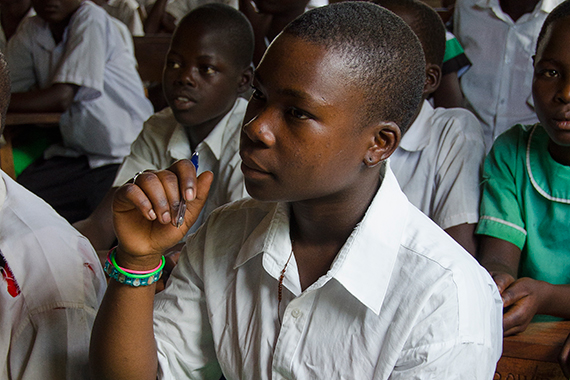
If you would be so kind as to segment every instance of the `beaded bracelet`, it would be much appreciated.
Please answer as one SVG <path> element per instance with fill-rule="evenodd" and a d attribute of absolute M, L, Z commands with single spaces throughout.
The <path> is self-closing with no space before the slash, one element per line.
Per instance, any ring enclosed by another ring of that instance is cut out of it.
<path fill-rule="evenodd" d="M 159 265 L 155 268 L 149 271 L 136 271 L 120 267 L 116 262 L 115 258 L 116 254 L 116 247 L 109 251 L 104 267 L 104 271 L 113 279 L 120 283 L 136 287 L 149 285 L 157 281 L 160 279 L 165 263 L 164 257 L 162 257 Z"/>

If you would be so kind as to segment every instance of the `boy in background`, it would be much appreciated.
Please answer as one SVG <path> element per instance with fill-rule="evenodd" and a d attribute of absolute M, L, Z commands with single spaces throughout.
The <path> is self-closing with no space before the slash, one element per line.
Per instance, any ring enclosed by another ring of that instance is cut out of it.
<path fill-rule="evenodd" d="M 40 380 L 87 380 L 88 345 L 95 314 L 104 293 L 106 281 L 95 252 L 86 239 L 78 233 L 46 203 L 9 178 L 4 172 L 0 172 L 0 279 L 0 379 Z M 10 97 L 10 83 L 5 61 L 0 53 L 0 132 L 1 134 Z"/>
<path fill-rule="evenodd" d="M 422 45 L 426 60 L 426 78 L 421 105 L 410 126 L 404 135 L 398 148 L 391 157 L 391 166 L 403 191 L 411 202 L 428 216 L 473 255 L 476 255 L 477 244 L 474 233 L 478 221 L 480 168 L 484 158 L 485 150 L 480 124 L 474 115 L 467 110 L 458 108 L 450 109 L 440 108 L 434 109 L 426 99 L 438 88 L 441 77 L 441 69 L 445 48 L 445 28 L 438 14 L 426 4 L 416 0 L 375 0 L 374 2 L 392 11 L 402 18 L 417 35 Z"/>
<path fill-rule="evenodd" d="M 164 292 L 154 298 L 154 284 L 137 287 L 128 285 L 135 270 L 159 277 L 159 264 L 163 251 L 184 236 L 205 201 L 212 176 L 208 171 L 196 178 L 192 163 L 180 160 L 167 171 L 146 172 L 116 192 L 113 209 L 119 245 L 107 267 L 117 280 L 111 280 L 92 334 L 91 365 L 96 379 L 197 379 L 218 379 L 222 373 L 229 379 L 295 378 L 300 379 L 491 379 L 501 351 L 501 301 L 491 278 L 457 243 L 407 201 L 386 161 L 400 141 L 400 125 L 408 125 L 419 104 L 425 81 L 425 64 L 421 47 L 413 33 L 398 17 L 373 3 L 345 2 L 308 11 L 288 25 L 269 47 L 255 74 L 254 93 L 247 110 L 239 147 L 247 190 L 255 200 L 236 201 L 215 211 L 196 234 L 191 235 Z M 182 194 L 188 207 L 184 224 L 179 229 L 170 224 L 170 216 Z M 114 276 L 119 265 L 127 277 Z"/>
<path fill-rule="evenodd" d="M 247 103 L 240 95 L 249 90 L 253 72 L 251 65 L 253 50 L 253 32 L 247 19 L 237 10 L 223 4 L 209 4 L 195 9 L 182 20 L 175 33 L 165 63 L 163 83 L 165 96 L 170 107 L 153 115 L 144 125 L 143 130 L 131 147 L 131 153 L 126 158 L 117 174 L 113 186 L 95 212 L 86 220 L 76 223 L 75 227 L 90 239 L 96 250 L 108 250 L 115 239 L 111 208 L 113 195 L 116 189 L 130 179 L 139 171 L 165 169 L 179 159 L 188 158 L 196 151 L 199 155 L 199 171 L 212 171 L 215 176 L 208 200 L 200 217 L 192 231 L 200 226 L 204 218 L 216 208 L 228 202 L 247 196 L 239 166 L 241 162 L 238 154 L 240 129 Z"/>
<path fill-rule="evenodd" d="M 532 56 L 540 29 L 549 12 L 564 0 L 462 0 L 456 2 L 454 16 L 454 33 L 464 49 L 472 64 L 470 68 L 460 79 L 461 88 L 466 100 L 466 105 L 481 121 L 485 138 L 486 152 L 490 150 L 494 140 L 502 133 L 516 124 L 534 124 L 537 120 L 531 93 L 531 87 L 533 68 Z"/>
<path fill-rule="evenodd" d="M 20 174 L 18 181 L 50 204 L 59 213 L 71 222 L 83 219 L 93 211 L 111 185 L 121 161 L 128 154 L 130 146 L 142 128 L 142 124 L 152 113 L 152 105 L 145 96 L 143 86 L 137 71 L 134 55 L 119 26 L 120 22 L 92 3 L 78 0 L 61 0 L 56 3 L 45 0 L 32 0 L 37 16 L 27 19 L 10 41 L 6 52 L 13 92 L 9 110 L 16 112 L 63 112 L 59 127 L 63 142 L 48 148 L 43 157 L 35 161 Z"/>
<path fill-rule="evenodd" d="M 481 236 L 480 262 L 492 275 L 502 295 L 505 311 L 503 322 L 505 335 L 511 335 L 525 330 L 531 321 L 544 321 L 570 318 L 570 236 L 569 232 L 570 210 L 570 52 L 568 48 L 570 41 L 570 1 L 564 1 L 547 18 L 539 34 L 534 59 L 534 72 L 532 92 L 539 123 L 527 126 L 516 125 L 498 138 L 485 161 L 483 176 L 483 193 L 481 205 L 481 215 L 477 231 Z"/>
<path fill-rule="evenodd" d="M 32 5 L 31 0 L 2 0 L 0 3 L 0 52 L 4 53 L 7 43 L 15 33 L 22 20 L 26 18 L 35 15 Z"/>

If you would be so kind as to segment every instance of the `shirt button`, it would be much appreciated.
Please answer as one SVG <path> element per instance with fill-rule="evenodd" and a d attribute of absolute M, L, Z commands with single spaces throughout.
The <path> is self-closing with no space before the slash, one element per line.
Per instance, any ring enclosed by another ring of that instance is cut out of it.
<path fill-rule="evenodd" d="M 300 310 L 298 309 L 293 309 L 291 312 L 291 316 L 294 318 L 298 318 L 301 314 Z"/>

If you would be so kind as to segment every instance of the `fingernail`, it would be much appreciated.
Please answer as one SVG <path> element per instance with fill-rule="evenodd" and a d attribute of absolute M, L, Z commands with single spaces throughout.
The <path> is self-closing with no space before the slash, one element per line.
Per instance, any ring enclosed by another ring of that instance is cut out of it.
<path fill-rule="evenodd" d="M 156 219 L 156 215 L 153 209 L 151 209 L 148 213 L 148 214 L 151 219 L 151 220 L 155 220 Z"/>
<path fill-rule="evenodd" d="M 194 199 L 194 193 L 193 189 L 189 188 L 190 189 L 187 189 L 185 193 L 185 197 L 187 201 L 190 201 Z"/>
<path fill-rule="evenodd" d="M 162 218 L 165 223 L 167 223 L 171 221 L 170 213 L 167 211 L 162 214 Z"/>

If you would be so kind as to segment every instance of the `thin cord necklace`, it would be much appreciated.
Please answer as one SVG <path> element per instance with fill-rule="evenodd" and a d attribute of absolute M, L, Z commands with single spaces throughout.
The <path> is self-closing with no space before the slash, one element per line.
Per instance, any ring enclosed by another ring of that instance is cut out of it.
<path fill-rule="evenodd" d="M 278 289 L 278 319 L 280 324 L 282 323 L 280 315 L 280 306 L 282 299 L 282 294 L 283 282 L 288 264 L 293 254 L 293 247 L 289 256 L 282 270 L 279 278 Z"/>

